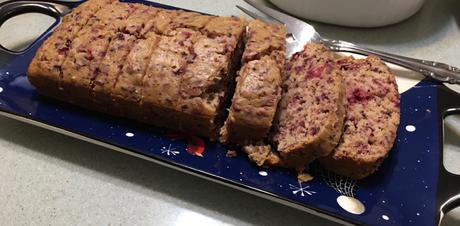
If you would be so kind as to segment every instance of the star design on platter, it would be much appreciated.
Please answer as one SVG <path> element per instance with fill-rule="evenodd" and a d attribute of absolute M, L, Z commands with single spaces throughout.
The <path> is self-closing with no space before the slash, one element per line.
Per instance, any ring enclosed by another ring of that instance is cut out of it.
<path fill-rule="evenodd" d="M 171 143 L 168 148 L 164 147 L 161 148 L 161 153 L 164 154 L 168 155 L 168 156 L 172 155 L 173 156 L 180 154 L 181 153 L 174 148 L 173 149 Z"/>
<path fill-rule="evenodd" d="M 291 189 L 293 194 L 295 195 L 299 193 L 303 198 L 305 195 L 306 194 L 312 196 L 310 195 L 316 194 L 316 192 L 311 190 L 307 190 L 311 187 L 309 186 L 303 186 L 301 182 L 298 182 L 299 185 L 298 186 L 290 184 L 289 183 L 289 188 Z"/>

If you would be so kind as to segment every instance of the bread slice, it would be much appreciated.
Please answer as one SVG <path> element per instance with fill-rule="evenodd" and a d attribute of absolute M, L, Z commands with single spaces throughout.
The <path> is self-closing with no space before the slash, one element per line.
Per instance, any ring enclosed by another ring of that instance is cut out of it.
<path fill-rule="evenodd" d="M 278 67 L 276 61 L 269 56 L 265 56 L 258 60 L 254 60 L 247 63 L 240 69 L 237 85 L 227 120 L 221 130 L 221 141 L 224 143 L 234 143 L 239 145 L 252 144 L 261 141 L 265 139 L 271 127 L 278 103 L 281 97 L 281 88 L 282 78 L 281 71 Z"/>
<path fill-rule="evenodd" d="M 111 40 L 107 49 L 104 57 L 97 68 L 98 73 L 93 80 L 90 93 L 94 107 L 99 111 L 103 111 L 108 110 L 106 103 L 112 103 L 112 90 L 115 85 L 122 70 L 123 66 L 126 62 L 126 58 L 133 47 L 136 40 L 135 36 L 119 32 L 111 39 Z M 113 111 L 117 109 L 111 109 L 108 111 Z M 117 113 L 118 116 L 121 113 Z"/>
<path fill-rule="evenodd" d="M 178 98 L 180 83 L 189 61 L 192 57 L 193 52 L 194 39 L 197 39 L 197 36 L 201 36 L 199 33 L 189 29 L 183 29 L 185 30 L 175 31 L 174 35 L 170 36 L 162 36 L 157 47 L 152 54 L 150 63 L 143 81 L 145 91 L 144 94 L 144 103 L 148 103 L 157 106 L 162 106 L 174 110 L 178 109 L 180 98 Z"/>
<path fill-rule="evenodd" d="M 233 89 L 233 83 L 241 54 L 241 36 L 237 39 L 233 36 L 219 36 L 215 37 L 202 37 L 198 39 L 193 48 L 195 56 L 193 60 L 187 67 L 181 81 L 180 88 L 180 95 L 181 99 L 180 106 L 182 112 L 187 113 L 187 117 L 181 119 L 181 123 L 180 127 L 190 129 L 199 133 L 212 134 L 212 138 L 217 138 L 219 129 L 223 123 L 225 115 L 225 108 L 232 93 Z M 200 122 L 200 124 L 193 123 Z"/>
<path fill-rule="evenodd" d="M 255 20 L 248 23 L 245 48 L 242 59 L 243 67 L 240 69 L 235 92 L 233 96 L 232 102 L 227 119 L 220 132 L 220 140 L 224 143 L 233 143 L 241 146 L 259 143 L 266 139 L 269 131 L 271 127 L 278 103 L 281 97 L 281 84 L 284 71 L 285 57 L 285 42 L 286 32 L 283 25 L 278 25 L 268 24 L 259 20 Z"/>
<path fill-rule="evenodd" d="M 388 154 L 393 145 L 400 120 L 400 99 L 394 75 L 386 65 L 377 57 L 371 56 L 365 59 L 354 59 L 351 57 L 337 61 L 345 78 L 346 100 L 346 116 L 343 136 L 339 144 L 329 156 L 320 159 L 321 164 L 327 169 L 339 174 L 357 179 L 363 178 L 373 173 Z"/>
<path fill-rule="evenodd" d="M 342 76 L 335 63 L 333 55 L 324 45 L 311 43 L 304 46 L 304 50 L 293 55 L 288 65 L 287 76 L 283 84 L 283 89 L 284 93 L 278 108 L 276 124 L 273 137 L 273 140 L 285 166 L 302 170 L 312 161 L 317 158 L 327 156 L 333 149 L 339 141 L 343 126 L 344 114 L 344 88 Z"/>
<path fill-rule="evenodd" d="M 121 115 L 119 116 L 127 117 L 135 119 L 139 119 L 144 117 L 143 113 L 140 109 L 143 93 L 143 80 L 147 70 L 152 54 L 160 39 L 160 37 L 154 33 L 149 33 L 146 39 L 138 39 L 134 44 L 126 59 L 122 70 L 113 88 L 109 90 L 112 100 L 112 105 L 115 109 L 113 110 Z"/>

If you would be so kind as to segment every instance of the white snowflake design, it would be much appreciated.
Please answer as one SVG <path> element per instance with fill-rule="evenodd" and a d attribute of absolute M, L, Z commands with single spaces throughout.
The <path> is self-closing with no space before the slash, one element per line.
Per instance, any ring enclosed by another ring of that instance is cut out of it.
<path fill-rule="evenodd" d="M 175 150 L 177 149 L 170 147 L 172 146 L 170 143 L 168 148 L 164 147 L 161 148 L 161 153 L 163 154 L 167 153 L 165 154 L 169 156 L 171 155 L 174 156 L 180 154 L 180 152 L 178 151 Z"/>
<path fill-rule="evenodd" d="M 293 194 L 296 195 L 297 193 L 301 193 L 300 194 L 303 198 L 305 195 L 306 194 L 312 196 L 310 195 L 316 194 L 316 192 L 311 190 L 306 190 L 311 186 L 306 186 L 304 187 L 301 182 L 297 182 L 300 184 L 297 186 L 290 184 L 289 183 L 289 188 L 291 189 Z"/>

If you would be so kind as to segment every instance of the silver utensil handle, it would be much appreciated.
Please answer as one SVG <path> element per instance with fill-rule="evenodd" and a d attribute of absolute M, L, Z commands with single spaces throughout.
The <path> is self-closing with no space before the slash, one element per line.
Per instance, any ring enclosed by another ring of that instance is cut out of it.
<path fill-rule="evenodd" d="M 446 64 L 432 61 L 416 59 L 397 55 L 374 50 L 356 45 L 352 43 L 347 42 L 338 40 L 332 40 L 324 39 L 323 42 L 330 50 L 335 51 L 341 51 L 367 55 L 375 55 L 388 62 L 413 70 L 419 72 L 427 77 L 431 78 L 437 81 L 443 82 L 447 82 L 453 84 L 460 84 L 460 69 Z"/>

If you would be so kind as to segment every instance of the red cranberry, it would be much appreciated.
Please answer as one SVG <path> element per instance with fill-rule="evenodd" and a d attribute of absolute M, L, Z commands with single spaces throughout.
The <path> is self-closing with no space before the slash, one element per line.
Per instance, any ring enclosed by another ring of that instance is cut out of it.
<path fill-rule="evenodd" d="M 319 66 L 315 68 L 308 70 L 305 76 L 305 79 L 318 78 L 320 78 L 322 75 L 324 71 L 325 67 L 326 66 L 323 65 Z"/>
<path fill-rule="evenodd" d="M 189 38 L 193 35 L 192 34 L 191 32 L 186 32 L 188 31 L 184 32 L 183 33 L 186 39 L 187 38 L 188 39 Z"/>
<path fill-rule="evenodd" d="M 94 57 L 91 51 L 87 52 L 87 54 L 85 55 L 85 59 L 90 60 L 88 61 L 92 61 L 94 58 Z"/>
<path fill-rule="evenodd" d="M 317 134 L 318 134 L 319 130 L 319 128 L 317 127 L 312 127 L 310 130 L 310 134 L 313 136 Z"/>
<path fill-rule="evenodd" d="M 293 69 L 294 72 L 298 74 L 300 74 L 304 68 L 301 66 L 295 66 Z"/>
<path fill-rule="evenodd" d="M 69 50 L 69 48 L 68 47 L 64 47 L 59 49 L 58 50 L 58 54 L 61 55 L 67 55 L 67 53 Z"/>
<path fill-rule="evenodd" d="M 118 40 L 123 41 L 125 40 L 125 36 L 121 33 L 117 33 L 118 34 L 114 37 Z"/>
<path fill-rule="evenodd" d="M 349 62 L 347 58 L 343 58 L 345 59 L 341 59 L 336 62 L 337 64 L 342 66 L 342 65 L 350 63 Z"/>
<path fill-rule="evenodd" d="M 372 98 L 372 97 L 369 92 L 361 89 L 357 88 L 347 95 L 347 99 L 349 103 L 353 104 L 354 103 L 363 102 L 368 100 Z"/>

